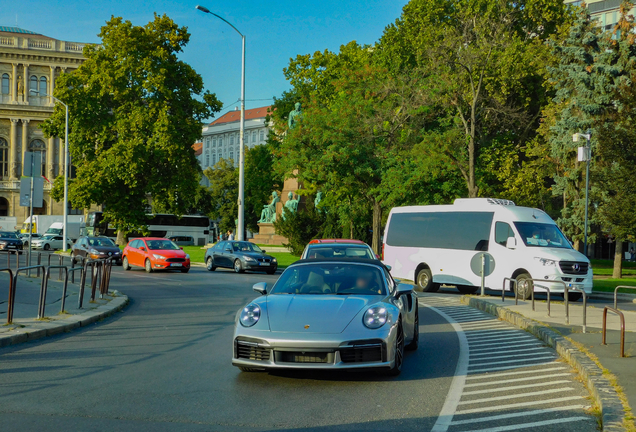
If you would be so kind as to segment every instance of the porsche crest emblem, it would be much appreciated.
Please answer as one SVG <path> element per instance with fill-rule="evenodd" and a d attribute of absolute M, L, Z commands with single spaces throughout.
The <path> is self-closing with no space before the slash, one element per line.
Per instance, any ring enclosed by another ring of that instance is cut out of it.
<path fill-rule="evenodd" d="M 308 329 L 310 326 L 311 325 L 306 325 L 305 324 L 304 329 Z"/>

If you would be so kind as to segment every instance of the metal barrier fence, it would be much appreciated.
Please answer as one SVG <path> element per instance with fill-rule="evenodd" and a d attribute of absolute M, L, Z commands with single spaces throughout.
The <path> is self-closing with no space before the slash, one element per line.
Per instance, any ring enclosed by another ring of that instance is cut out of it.
<path fill-rule="evenodd" d="M 513 289 L 514 294 L 515 292 L 515 305 L 519 304 L 518 303 L 517 288 L 517 280 L 513 278 L 509 278 L 505 277 L 503 280 L 502 293 L 502 303 L 505 302 L 506 282 L 510 282 L 514 284 Z"/>
<path fill-rule="evenodd" d="M 19 267 L 19 259 L 20 251 L 16 250 L 5 250 L 1 252 L 8 254 L 7 255 L 7 264 L 6 268 L 11 268 L 11 255 L 15 253 L 16 267 L 16 271 Z"/>
<path fill-rule="evenodd" d="M 622 286 L 617 286 L 614 291 L 614 309 L 617 309 L 618 311 L 617 304 L 617 294 L 619 289 L 631 289 L 636 290 L 636 287 L 632 286 L 624 286 L 620 285 Z"/>
<path fill-rule="evenodd" d="M 614 312 L 619 316 L 621 325 L 620 355 L 620 357 L 625 357 L 624 351 L 625 337 L 625 319 L 623 313 L 617 309 L 605 306 L 603 312 L 602 335 L 602 345 L 606 345 L 606 322 L 607 314 L 608 310 Z"/>
<path fill-rule="evenodd" d="M 71 260 L 71 266 L 62 265 L 64 257 L 60 255 L 59 261 L 61 265 L 39 265 L 19 267 L 14 271 L 10 268 L 0 269 L 0 272 L 8 272 L 10 278 L 8 307 L 7 312 L 7 324 L 12 324 L 13 322 L 15 303 L 19 274 L 25 272 L 30 273 L 31 270 L 37 270 L 38 276 L 42 271 L 42 278 L 39 297 L 37 318 L 41 319 L 45 317 L 46 299 L 48 288 L 48 283 L 50 279 L 52 270 L 59 269 L 59 275 L 58 280 L 63 282 L 63 289 L 61 301 L 61 312 L 64 312 L 68 286 L 69 276 L 73 279 L 71 283 L 75 283 L 75 272 L 80 271 L 80 289 L 78 303 L 78 307 L 82 309 L 88 267 L 91 267 L 91 301 L 95 300 L 96 292 L 99 287 L 99 293 L 101 298 L 108 293 L 112 263 L 112 259 L 110 258 L 91 260 L 80 257 L 73 257 Z M 83 261 L 82 266 L 75 267 L 76 261 Z M 41 262 L 40 255 L 37 262 Z M 48 263 L 51 259 L 49 255 Z M 64 277 L 62 280 L 62 273 Z"/>

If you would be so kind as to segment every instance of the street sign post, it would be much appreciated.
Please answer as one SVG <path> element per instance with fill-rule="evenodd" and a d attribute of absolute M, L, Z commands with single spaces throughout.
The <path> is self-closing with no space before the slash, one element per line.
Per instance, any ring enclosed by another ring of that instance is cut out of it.
<path fill-rule="evenodd" d="M 26 152 L 24 157 L 23 170 L 23 175 L 26 177 L 21 179 L 20 190 L 20 206 L 29 206 L 29 233 L 27 257 L 27 267 L 31 266 L 32 235 L 33 221 L 33 206 L 42 207 L 43 203 L 43 179 L 40 174 L 41 166 L 41 152 Z M 30 276 L 30 270 L 28 270 L 26 275 Z"/>

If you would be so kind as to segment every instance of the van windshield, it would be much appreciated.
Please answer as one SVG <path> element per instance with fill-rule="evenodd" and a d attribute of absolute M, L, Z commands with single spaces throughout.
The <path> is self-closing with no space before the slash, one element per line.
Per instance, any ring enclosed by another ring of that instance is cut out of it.
<path fill-rule="evenodd" d="M 514 222 L 515 225 L 525 245 L 531 247 L 541 247 L 562 248 L 571 249 L 571 245 L 556 225 L 530 222 Z"/>

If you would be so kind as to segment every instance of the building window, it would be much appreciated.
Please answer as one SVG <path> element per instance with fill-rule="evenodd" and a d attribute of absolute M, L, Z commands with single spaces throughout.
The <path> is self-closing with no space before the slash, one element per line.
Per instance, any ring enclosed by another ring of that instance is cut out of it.
<path fill-rule="evenodd" d="M 234 160 L 234 154 L 233 150 L 230 149 L 229 155 L 229 159 L 232 160 Z"/>
<path fill-rule="evenodd" d="M 41 152 L 41 175 L 45 177 L 46 169 L 46 147 L 43 141 L 37 139 L 32 141 L 28 149 L 33 152 Z"/>
<path fill-rule="evenodd" d="M 215 148 L 216 146 L 216 139 L 213 139 L 212 142 L 212 147 Z"/>
<path fill-rule="evenodd" d="M 205 166 L 208 167 L 210 166 L 210 157 L 209 153 L 206 153 L 205 156 Z"/>
<path fill-rule="evenodd" d="M 40 96 L 44 96 L 48 93 L 47 88 L 47 78 L 43 76 L 41 77 L 40 78 L 40 86 L 39 90 L 40 92 Z"/>
<path fill-rule="evenodd" d="M 0 178 L 9 178 L 9 148 L 7 140 L 3 138 L 0 138 Z"/>
<path fill-rule="evenodd" d="M 218 142 L 219 147 L 222 147 L 223 143 L 223 138 L 221 138 L 223 137 L 219 138 L 219 144 Z"/>
<path fill-rule="evenodd" d="M 234 137 L 235 136 L 231 135 L 229 141 L 229 145 L 233 145 L 234 143 Z"/>
<path fill-rule="evenodd" d="M 5 73 L 5 74 L 2 75 L 2 94 L 9 94 L 10 92 L 10 79 L 9 75 Z"/>
<path fill-rule="evenodd" d="M 36 92 L 38 91 L 38 80 L 36 76 L 34 74 L 30 79 L 30 86 L 29 90 L 32 90 Z"/>
<path fill-rule="evenodd" d="M 264 139 L 265 136 L 264 131 L 260 131 L 260 141 L 264 141 L 265 137 Z"/>

